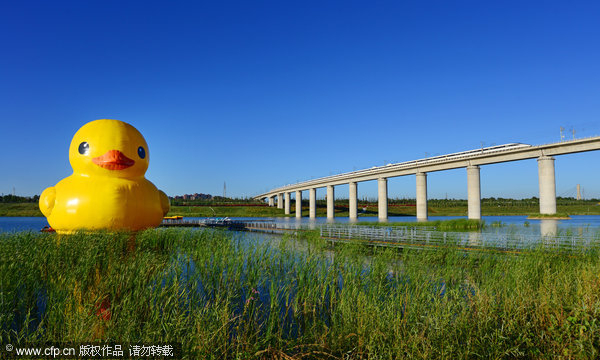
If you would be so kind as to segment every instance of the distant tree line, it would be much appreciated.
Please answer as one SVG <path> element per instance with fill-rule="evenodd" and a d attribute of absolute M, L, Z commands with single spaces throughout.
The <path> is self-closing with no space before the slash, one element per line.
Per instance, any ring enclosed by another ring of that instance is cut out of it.
<path fill-rule="evenodd" d="M 230 197 L 214 196 L 209 199 L 193 199 L 195 200 L 176 198 L 170 198 L 171 205 L 180 206 L 208 205 L 212 205 L 216 206 L 220 205 L 237 204 L 252 204 L 263 205 L 264 202 L 247 197 L 238 197 L 234 198 Z"/>
<path fill-rule="evenodd" d="M 35 195 L 32 197 L 25 197 L 13 195 L 2 195 L 4 196 L 0 196 L 0 203 L 37 203 L 39 200 L 39 195 Z"/>

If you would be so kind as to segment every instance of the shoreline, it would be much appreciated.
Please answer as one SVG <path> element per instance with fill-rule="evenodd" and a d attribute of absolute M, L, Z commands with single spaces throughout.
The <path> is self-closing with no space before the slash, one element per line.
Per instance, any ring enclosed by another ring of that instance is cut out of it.
<path fill-rule="evenodd" d="M 173 216 L 194 217 L 207 218 L 218 217 L 263 218 L 295 218 L 295 215 L 280 215 L 258 214 L 241 215 L 225 214 L 220 214 L 208 216 L 200 214 L 185 214 L 177 213 L 173 214 L 170 213 L 165 216 Z M 482 217 L 499 217 L 522 216 L 526 217 L 526 220 L 571 220 L 573 216 L 600 216 L 600 214 L 574 214 L 567 216 L 535 216 L 524 214 L 483 214 Z M 31 215 L 27 214 L 23 215 L 15 214 L 1 214 L 0 217 L 9 218 L 25 218 L 29 217 L 34 218 L 46 218 L 42 215 Z M 429 218 L 436 217 L 448 217 L 467 218 L 466 214 L 461 215 L 453 214 L 444 214 L 442 215 L 436 214 L 434 215 L 430 215 Z M 408 218 L 415 217 L 415 215 L 403 215 L 391 215 L 387 218 Z M 364 218 L 373 218 L 378 216 L 370 214 L 360 216 L 360 213 L 357 219 Z M 336 213 L 335 219 L 348 217 L 348 215 L 337 215 Z M 326 214 L 318 214 L 316 218 L 326 218 Z M 308 218 L 308 215 L 303 215 L 302 218 Z"/>
<path fill-rule="evenodd" d="M 295 209 L 291 209 L 290 214 L 284 214 L 284 209 L 275 207 L 248 205 L 240 204 L 236 206 L 229 204 L 224 206 L 214 205 L 197 206 L 191 205 L 172 205 L 167 216 L 204 217 L 260 217 L 295 218 Z M 506 206 L 502 207 L 486 205 L 482 205 L 481 212 L 482 216 L 526 216 L 529 220 L 550 219 L 564 220 L 576 215 L 600 215 L 600 206 L 570 205 L 558 205 L 557 214 L 551 216 L 539 215 L 539 208 L 532 206 Z M 0 216 L 7 217 L 43 217 L 36 203 L 0 203 Z M 443 216 L 448 217 L 467 217 L 467 206 L 435 206 L 429 205 L 428 210 L 429 217 Z M 410 206 L 392 206 L 388 206 L 388 217 L 408 218 L 416 216 L 415 208 Z M 367 218 L 378 217 L 378 206 L 370 204 L 359 209 L 358 217 Z M 335 207 L 335 217 L 343 218 L 349 216 L 349 209 L 341 203 Z M 326 217 L 327 213 L 325 204 L 317 204 L 316 217 Z M 309 213 L 308 205 L 302 207 L 302 217 L 308 217 Z"/>

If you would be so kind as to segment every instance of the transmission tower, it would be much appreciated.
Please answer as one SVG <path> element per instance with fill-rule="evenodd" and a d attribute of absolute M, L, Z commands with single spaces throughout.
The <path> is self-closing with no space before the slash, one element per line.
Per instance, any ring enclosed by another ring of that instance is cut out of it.
<path fill-rule="evenodd" d="M 225 199 L 226 195 L 226 182 L 224 182 L 223 192 L 223 196 Z"/>

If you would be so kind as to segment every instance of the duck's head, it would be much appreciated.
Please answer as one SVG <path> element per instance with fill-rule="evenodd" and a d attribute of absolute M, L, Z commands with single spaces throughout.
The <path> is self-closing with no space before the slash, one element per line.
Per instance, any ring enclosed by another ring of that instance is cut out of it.
<path fill-rule="evenodd" d="M 73 137 L 69 150 L 69 161 L 75 173 L 92 176 L 96 175 L 127 178 L 143 176 L 148 168 L 149 160 L 149 151 L 146 141 L 139 131 L 130 124 L 117 120 L 102 119 L 89 122 L 80 128 Z"/>

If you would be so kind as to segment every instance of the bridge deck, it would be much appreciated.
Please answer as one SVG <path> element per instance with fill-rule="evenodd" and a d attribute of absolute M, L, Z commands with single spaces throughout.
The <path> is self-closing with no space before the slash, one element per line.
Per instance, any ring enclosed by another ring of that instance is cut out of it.
<path fill-rule="evenodd" d="M 323 187 L 330 185 L 339 185 L 354 182 L 368 181 L 377 179 L 410 175 L 419 172 L 425 173 L 473 166 L 537 158 L 544 156 L 552 156 L 589 151 L 600 150 L 600 136 L 592 137 L 542 145 L 534 146 L 523 144 L 509 144 L 422 159 L 393 164 L 329 176 L 294 184 L 286 185 L 258 195 L 253 198 L 260 199 L 287 192 L 300 191 Z"/>

